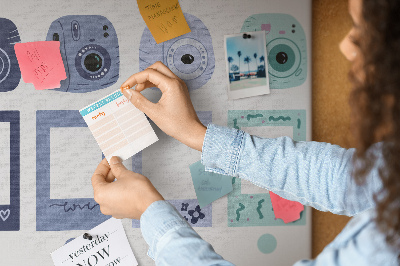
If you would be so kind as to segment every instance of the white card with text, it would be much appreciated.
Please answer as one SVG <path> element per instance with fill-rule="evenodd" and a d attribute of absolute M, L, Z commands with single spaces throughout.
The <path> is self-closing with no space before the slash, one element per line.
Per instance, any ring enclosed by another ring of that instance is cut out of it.
<path fill-rule="evenodd" d="M 134 266 L 138 265 L 137 261 L 133 253 L 124 230 L 121 220 L 111 218 L 87 232 L 92 236 L 92 240 L 84 239 L 82 235 L 69 242 L 52 253 L 51 254 L 55 266 L 104 266 L 125 265 Z"/>

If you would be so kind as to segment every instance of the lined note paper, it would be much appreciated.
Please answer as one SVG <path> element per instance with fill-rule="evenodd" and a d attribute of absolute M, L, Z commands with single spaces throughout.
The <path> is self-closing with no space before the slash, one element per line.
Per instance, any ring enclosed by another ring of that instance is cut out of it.
<path fill-rule="evenodd" d="M 80 112 L 100 147 L 104 155 L 108 161 L 113 156 L 117 156 L 125 160 L 152 144 L 158 140 L 158 138 L 155 133 L 145 115 L 138 109 L 137 109 L 119 90 L 80 110 Z"/>

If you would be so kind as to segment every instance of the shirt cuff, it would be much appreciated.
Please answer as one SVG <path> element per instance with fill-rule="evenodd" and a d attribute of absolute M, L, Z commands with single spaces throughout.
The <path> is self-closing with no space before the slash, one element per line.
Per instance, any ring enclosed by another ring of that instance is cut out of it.
<path fill-rule="evenodd" d="M 187 222 L 169 202 L 162 200 L 152 203 L 145 211 L 141 216 L 140 221 L 140 225 L 143 237 L 149 246 L 149 249 L 147 255 L 154 260 L 157 255 L 157 246 L 161 238 L 168 232 L 183 227 L 191 227 Z"/>
<path fill-rule="evenodd" d="M 213 172 L 225 175 L 236 176 L 236 172 L 239 164 L 239 160 L 244 142 L 244 132 L 236 129 L 223 127 L 211 124 L 209 124 L 206 133 L 203 144 L 202 150 L 201 161 L 207 171 Z"/>

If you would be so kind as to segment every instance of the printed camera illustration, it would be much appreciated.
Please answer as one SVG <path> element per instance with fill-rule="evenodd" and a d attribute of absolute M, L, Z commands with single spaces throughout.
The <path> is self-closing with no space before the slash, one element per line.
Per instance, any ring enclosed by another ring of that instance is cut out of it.
<path fill-rule="evenodd" d="M 160 61 L 170 68 L 172 72 L 185 81 L 189 90 L 194 90 L 204 86 L 211 77 L 214 71 L 215 65 L 215 61 L 211 36 L 207 28 L 200 19 L 192 15 L 184 13 L 184 16 L 191 30 L 191 32 L 164 42 L 159 44 L 156 43 L 147 26 L 143 31 L 139 51 L 139 66 L 140 72 L 157 61 Z"/>
<path fill-rule="evenodd" d="M 305 82 L 307 75 L 307 50 L 306 37 L 303 29 L 300 23 L 293 17 L 287 14 L 273 14 L 266 13 L 264 14 L 257 14 L 249 16 L 245 21 L 240 32 L 259 31 L 266 31 L 266 38 L 268 57 L 268 67 L 270 88 L 275 89 L 281 89 L 299 86 Z"/>
<path fill-rule="evenodd" d="M 14 90 L 18 85 L 21 79 L 21 75 L 17 59 L 15 53 L 14 48 L 14 44 L 20 42 L 20 38 L 19 33 L 17 28 L 13 22 L 5 18 L 0 18 L 0 92 L 5 92 Z"/>
<path fill-rule="evenodd" d="M 97 15 L 68 15 L 60 18 L 54 21 L 50 26 L 46 39 L 48 41 L 60 41 L 60 49 L 67 76 L 66 80 L 61 81 L 61 87 L 55 90 L 66 92 L 79 93 L 85 93 L 105 88 L 115 84 L 119 77 L 119 48 L 117 34 L 111 22 L 105 17 Z"/>

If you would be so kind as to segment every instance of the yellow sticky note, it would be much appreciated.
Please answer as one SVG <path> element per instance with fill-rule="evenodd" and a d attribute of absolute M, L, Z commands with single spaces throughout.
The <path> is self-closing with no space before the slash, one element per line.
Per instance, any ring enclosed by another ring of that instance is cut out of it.
<path fill-rule="evenodd" d="M 145 22 L 157 43 L 160 43 L 185 34 L 191 31 L 185 19 L 178 0 L 156 0 L 152 1 L 146 0 L 137 0 L 139 10 Z"/>

